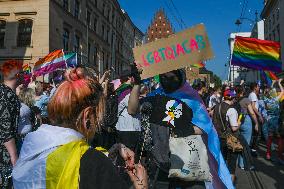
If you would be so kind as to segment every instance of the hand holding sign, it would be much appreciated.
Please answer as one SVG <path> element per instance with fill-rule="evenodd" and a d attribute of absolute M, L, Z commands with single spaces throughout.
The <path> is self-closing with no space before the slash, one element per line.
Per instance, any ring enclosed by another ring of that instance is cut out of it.
<path fill-rule="evenodd" d="M 160 74 L 168 72 L 174 70 L 186 67 L 193 64 L 209 59 L 213 57 L 213 53 L 203 24 L 200 24 L 192 28 L 188 29 L 164 39 L 158 40 L 133 49 L 134 53 L 135 60 L 137 67 L 142 68 L 143 72 L 141 76 L 143 80 L 144 79 Z"/>

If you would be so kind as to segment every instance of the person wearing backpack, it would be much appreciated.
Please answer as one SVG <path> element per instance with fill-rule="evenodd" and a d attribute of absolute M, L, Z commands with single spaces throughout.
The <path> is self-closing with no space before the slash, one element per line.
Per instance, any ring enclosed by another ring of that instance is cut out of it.
<path fill-rule="evenodd" d="M 229 148 L 227 144 L 227 132 L 230 133 L 237 133 L 240 127 L 240 125 L 238 122 L 238 113 L 235 107 L 233 106 L 235 101 L 236 96 L 236 92 L 232 89 L 227 89 L 226 91 L 225 89 L 223 96 L 224 100 L 214 108 L 213 117 L 213 123 L 218 134 L 220 140 L 221 150 L 224 158 L 226 162 L 231 175 L 232 181 L 234 184 L 236 177 L 235 179 L 236 164 L 239 153 L 240 152 L 236 152 Z"/>
<path fill-rule="evenodd" d="M 147 162 L 147 169 L 150 170 L 149 175 L 151 181 L 150 188 L 157 188 L 161 189 L 176 188 L 196 189 L 203 188 L 225 189 L 226 188 L 233 189 L 234 187 L 232 183 L 231 177 L 225 163 L 219 147 L 220 146 L 217 134 L 202 100 L 196 91 L 186 82 L 185 71 L 180 69 L 159 75 L 161 86 L 157 89 L 149 94 L 148 97 L 153 97 L 162 96 L 166 98 L 171 98 L 179 104 L 182 103 L 192 110 L 192 119 L 188 121 L 188 125 L 183 125 L 185 130 L 188 128 L 193 128 L 193 133 L 182 137 L 195 136 L 201 136 L 205 147 L 201 149 L 206 149 L 210 173 L 212 177 L 210 181 L 190 178 L 188 179 L 192 181 L 186 181 L 182 178 L 178 176 L 174 179 L 169 179 L 169 171 L 176 168 L 171 166 L 171 162 L 179 161 L 179 156 L 172 156 L 171 152 L 170 141 L 173 136 L 170 137 L 171 129 L 157 124 L 151 124 L 150 132 L 152 137 L 149 143 L 151 147 L 145 152 L 151 157 Z M 130 97 L 128 105 L 128 112 L 133 114 L 138 112 L 140 105 L 139 99 L 140 85 L 134 85 Z M 175 109 L 174 111 L 169 108 L 168 112 L 171 117 L 173 113 L 177 116 L 174 120 L 175 123 L 178 116 L 179 117 L 181 109 Z M 174 150 L 182 152 L 189 150 L 177 145 Z M 159 108 L 160 109 L 163 103 L 151 103 L 154 104 L 153 109 Z M 187 175 L 188 173 L 186 169 L 184 173 L 182 168 L 182 174 Z M 143 115 L 142 117 L 143 129 L 144 127 Z M 187 156 L 186 161 L 192 157 Z M 172 119 L 164 118 L 169 121 Z M 178 140 L 182 138 L 178 136 Z M 146 127 L 149 124 L 145 123 Z M 147 147 L 148 142 L 145 142 Z M 143 103 L 141 107 L 143 110 Z M 198 151 L 200 149 L 194 149 Z"/>

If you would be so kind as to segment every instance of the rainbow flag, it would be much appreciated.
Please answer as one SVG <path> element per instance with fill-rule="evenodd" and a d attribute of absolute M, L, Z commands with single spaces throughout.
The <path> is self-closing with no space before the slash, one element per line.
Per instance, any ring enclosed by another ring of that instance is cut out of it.
<path fill-rule="evenodd" d="M 24 84 L 25 86 L 29 86 L 28 85 L 31 81 L 32 75 L 31 70 L 31 66 L 30 68 L 29 64 L 25 64 L 25 66 L 24 64 L 22 68 L 23 72 Z"/>
<path fill-rule="evenodd" d="M 272 41 L 262 40 L 257 39 L 253 38 L 249 38 L 237 36 L 235 40 L 234 48 L 231 63 L 233 65 L 244 67 L 257 70 L 263 70 L 275 72 L 281 72 L 282 68 L 282 63 L 280 59 L 280 43 Z"/>
<path fill-rule="evenodd" d="M 66 63 L 65 63 L 63 50 L 55 50 L 43 58 L 36 62 L 34 67 L 33 74 L 35 77 L 50 73 L 54 71 L 59 68 L 64 68 L 66 67 Z"/>
<path fill-rule="evenodd" d="M 205 64 L 202 62 L 199 63 L 191 65 L 191 67 L 197 68 L 201 68 L 205 67 Z"/>
<path fill-rule="evenodd" d="M 265 81 L 268 86 L 271 86 L 272 82 L 272 80 L 278 80 L 278 78 L 273 72 L 267 71 L 261 71 L 261 75 L 263 80 Z"/>
<path fill-rule="evenodd" d="M 30 68 L 29 64 L 24 64 L 26 65 L 23 65 L 22 69 L 25 75 L 26 74 L 31 74 L 31 66 Z"/>

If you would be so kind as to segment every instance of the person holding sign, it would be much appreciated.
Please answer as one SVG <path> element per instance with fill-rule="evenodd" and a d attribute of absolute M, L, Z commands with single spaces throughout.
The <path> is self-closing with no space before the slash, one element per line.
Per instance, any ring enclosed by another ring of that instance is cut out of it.
<path fill-rule="evenodd" d="M 185 80 L 185 72 L 182 70 L 177 70 L 158 75 L 160 78 L 161 87 L 149 94 L 148 97 L 159 95 L 175 99 L 177 103 L 170 103 L 173 101 L 169 101 L 165 109 L 169 116 L 160 121 L 167 121 L 173 124 L 178 124 L 178 119 L 182 117 L 183 112 L 185 109 L 180 107 L 184 104 L 192 110 L 192 117 L 190 122 L 186 121 L 189 125 L 183 124 L 183 127 L 193 128 L 188 133 L 189 136 L 194 135 L 200 135 L 208 140 L 204 140 L 205 145 L 208 152 L 208 160 L 210 167 L 210 173 L 213 178 L 196 179 L 198 178 L 188 178 L 193 180 L 189 182 L 181 178 L 177 178 L 173 180 L 167 178 L 167 170 L 161 168 L 160 172 L 153 174 L 157 177 L 152 177 L 154 185 L 158 188 L 168 188 L 166 187 L 173 188 L 179 187 L 186 188 L 205 188 L 205 182 L 208 187 L 219 189 L 227 188 L 231 189 L 234 188 L 231 179 L 230 174 L 226 166 L 219 147 L 220 146 L 217 133 L 203 104 L 202 100 L 197 93 Z M 167 151 L 169 151 L 169 142 L 165 141 L 169 137 L 166 131 L 158 135 L 159 137 L 153 137 L 153 141 L 156 141 L 160 138 L 165 138 L 159 144 L 161 149 L 163 146 L 164 151 L 157 152 L 153 152 L 156 159 L 161 159 L 165 160 L 163 166 L 167 164 L 165 159 L 169 159 Z M 140 86 L 135 84 L 131 93 L 128 106 L 128 112 L 132 114 L 136 113 L 139 109 L 139 96 Z M 163 106 L 163 103 L 157 103 L 153 107 L 154 109 L 161 108 L 156 106 Z M 163 130 L 158 128 L 155 130 Z M 186 175 L 189 172 L 185 171 Z M 176 107 L 173 110 L 172 107 Z M 162 184 L 167 183 L 169 184 Z"/>

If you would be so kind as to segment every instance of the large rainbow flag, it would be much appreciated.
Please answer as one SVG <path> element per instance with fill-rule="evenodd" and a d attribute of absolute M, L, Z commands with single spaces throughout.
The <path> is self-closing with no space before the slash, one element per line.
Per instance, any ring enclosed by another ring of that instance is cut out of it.
<path fill-rule="evenodd" d="M 281 72 L 282 68 L 282 63 L 280 59 L 280 43 L 272 41 L 262 40 L 257 39 L 253 38 L 249 38 L 237 36 L 235 40 L 234 48 L 232 56 L 231 63 L 233 65 L 244 67 L 257 70 L 265 70 L 275 72 Z"/>
<path fill-rule="evenodd" d="M 59 68 L 63 68 L 66 67 L 66 63 L 65 63 L 63 50 L 55 50 L 43 58 L 36 62 L 34 67 L 33 74 L 35 77 L 50 73 L 54 71 Z"/>

